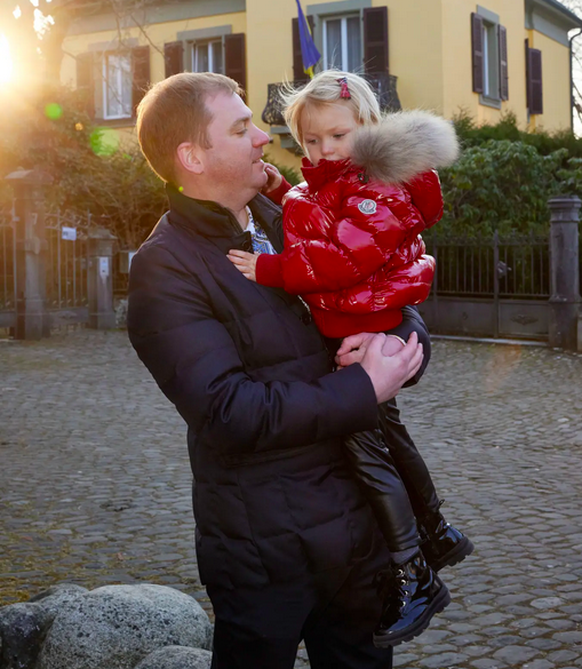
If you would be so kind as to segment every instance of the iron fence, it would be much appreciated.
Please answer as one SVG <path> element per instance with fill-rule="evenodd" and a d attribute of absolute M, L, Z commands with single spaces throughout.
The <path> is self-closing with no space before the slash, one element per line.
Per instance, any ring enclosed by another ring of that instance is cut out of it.
<path fill-rule="evenodd" d="M 16 271 L 16 238 L 13 217 L 10 211 L 0 211 L 0 312 L 12 311 L 15 309 L 17 294 Z"/>
<path fill-rule="evenodd" d="M 45 227 L 47 245 L 46 266 L 46 305 L 48 310 L 74 309 L 80 307 L 86 307 L 88 303 L 88 252 L 87 237 L 92 215 L 88 214 L 85 219 L 73 214 L 58 212 L 46 214 Z"/>
<path fill-rule="evenodd" d="M 529 235 L 500 238 L 497 231 L 490 237 L 453 237 L 440 235 L 431 231 L 424 236 L 428 252 L 436 258 L 437 268 L 431 292 L 444 296 L 510 298 L 538 300 L 548 299 L 550 295 L 550 273 L 549 240 L 544 237 Z"/>

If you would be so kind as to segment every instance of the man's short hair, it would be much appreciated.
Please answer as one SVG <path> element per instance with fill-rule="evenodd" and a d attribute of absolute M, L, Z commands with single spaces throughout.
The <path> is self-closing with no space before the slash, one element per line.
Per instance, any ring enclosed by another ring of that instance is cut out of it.
<path fill-rule="evenodd" d="M 166 182 L 176 183 L 176 152 L 179 145 L 185 142 L 191 142 L 205 148 L 210 148 L 207 130 L 212 117 L 205 104 L 207 99 L 221 92 L 241 94 L 241 90 L 237 82 L 230 78 L 220 74 L 210 73 L 180 73 L 172 76 L 152 86 L 137 107 L 137 133 L 140 147 L 150 166 L 159 177 Z"/>

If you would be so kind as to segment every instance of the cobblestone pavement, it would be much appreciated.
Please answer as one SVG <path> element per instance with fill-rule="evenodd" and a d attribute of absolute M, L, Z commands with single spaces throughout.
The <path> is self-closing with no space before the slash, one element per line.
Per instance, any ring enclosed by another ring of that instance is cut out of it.
<path fill-rule="evenodd" d="M 443 573 L 454 601 L 420 638 L 396 649 L 396 667 L 486 669 L 516 667 L 525 669 L 582 668 L 582 357 L 540 348 L 436 341 L 430 371 L 420 387 L 400 395 L 405 420 L 431 468 L 445 506 L 446 517 L 468 532 L 476 545 L 476 553 L 462 564 Z M 123 332 L 77 331 L 37 343 L 0 342 L 0 605 L 26 599 L 50 584 L 66 579 L 93 588 L 105 583 L 147 581 L 170 585 L 195 595 L 211 616 L 213 612 L 197 577 L 190 503 L 190 477 L 183 425 L 134 355 Z M 305 651 L 300 650 L 296 666 L 306 666 Z"/>

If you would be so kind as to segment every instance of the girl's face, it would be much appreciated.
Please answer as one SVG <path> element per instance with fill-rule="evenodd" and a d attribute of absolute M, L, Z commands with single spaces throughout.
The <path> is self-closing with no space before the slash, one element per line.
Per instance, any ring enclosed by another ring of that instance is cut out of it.
<path fill-rule="evenodd" d="M 352 106 L 343 102 L 326 103 L 321 105 L 305 105 L 300 117 L 300 126 L 302 131 L 304 148 L 311 163 L 315 166 L 323 159 L 334 161 L 342 160 L 351 157 L 353 133 L 358 127 Z"/>

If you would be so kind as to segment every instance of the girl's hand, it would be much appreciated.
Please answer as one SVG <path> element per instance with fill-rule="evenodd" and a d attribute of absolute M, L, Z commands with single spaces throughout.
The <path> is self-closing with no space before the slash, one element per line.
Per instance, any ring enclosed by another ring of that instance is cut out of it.
<path fill-rule="evenodd" d="M 361 363 L 368 345 L 375 335 L 374 333 L 360 333 L 358 334 L 349 336 L 344 338 L 336 354 L 335 361 L 339 368 L 346 367 L 354 363 Z"/>
<path fill-rule="evenodd" d="M 231 249 L 228 254 L 227 257 L 244 276 L 248 279 L 256 282 L 256 267 L 258 256 L 257 255 L 236 249 Z"/>
<path fill-rule="evenodd" d="M 364 357 L 367 348 L 372 339 L 375 337 L 375 333 L 361 333 L 349 336 L 344 339 L 336 354 L 335 361 L 340 369 L 356 362 L 360 363 Z M 383 356 L 391 356 L 399 353 L 406 344 L 400 337 L 393 335 L 386 335 L 382 350 Z"/>
<path fill-rule="evenodd" d="M 265 194 L 277 189 L 281 185 L 282 181 L 282 176 L 277 168 L 271 164 L 265 162 L 265 172 L 268 176 L 268 180 L 261 192 Z"/>

